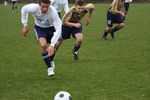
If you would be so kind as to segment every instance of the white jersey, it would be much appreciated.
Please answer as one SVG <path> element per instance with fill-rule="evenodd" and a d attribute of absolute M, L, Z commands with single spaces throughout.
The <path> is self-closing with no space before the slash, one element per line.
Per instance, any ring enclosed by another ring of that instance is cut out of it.
<path fill-rule="evenodd" d="M 51 40 L 51 44 L 53 47 L 56 43 L 61 33 L 61 27 L 62 23 L 59 17 L 57 12 L 53 6 L 49 6 L 49 8 L 46 14 L 42 14 L 41 11 L 40 5 L 38 4 L 37 4 L 31 3 L 33 4 L 28 4 L 22 7 L 21 14 L 22 15 L 21 20 L 24 26 L 27 26 L 28 18 L 28 13 L 31 13 L 33 15 L 35 22 L 36 25 L 42 28 L 47 28 L 53 26 L 54 26 L 56 31 L 55 30 L 54 35 L 52 39 Z"/>
<path fill-rule="evenodd" d="M 131 3 L 133 1 L 131 0 L 125 0 L 125 3 Z"/>
<path fill-rule="evenodd" d="M 50 0 L 51 2 L 51 3 L 57 11 L 57 12 L 61 12 L 62 8 L 64 8 L 64 11 L 67 13 L 69 11 L 68 0 Z"/>

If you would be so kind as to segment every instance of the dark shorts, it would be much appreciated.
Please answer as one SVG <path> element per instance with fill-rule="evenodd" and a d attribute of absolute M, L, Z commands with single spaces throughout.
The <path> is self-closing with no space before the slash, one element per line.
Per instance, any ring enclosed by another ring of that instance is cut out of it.
<path fill-rule="evenodd" d="M 65 39 L 69 39 L 71 35 L 75 38 L 75 34 L 78 33 L 82 33 L 82 26 L 79 28 L 72 27 L 64 26 L 63 24 L 62 28 L 62 32 L 61 36 L 62 34 L 62 39 L 65 40 Z"/>
<path fill-rule="evenodd" d="M 121 24 L 119 23 L 124 23 L 123 18 L 124 17 L 120 14 L 113 14 L 108 11 L 107 12 L 107 25 L 108 27 L 112 27 L 114 23 Z"/>
<path fill-rule="evenodd" d="M 124 6 L 126 12 L 128 12 L 129 8 L 129 4 L 131 3 L 125 3 Z"/>
<path fill-rule="evenodd" d="M 38 39 L 42 37 L 46 38 L 47 43 L 50 43 L 52 36 L 53 38 L 53 33 L 55 32 L 55 28 L 53 27 L 46 28 L 42 28 L 36 25 L 35 24 L 34 28 L 36 35 L 37 39 Z"/>
<path fill-rule="evenodd" d="M 12 1 L 13 6 L 14 5 L 17 4 L 17 1 Z"/>

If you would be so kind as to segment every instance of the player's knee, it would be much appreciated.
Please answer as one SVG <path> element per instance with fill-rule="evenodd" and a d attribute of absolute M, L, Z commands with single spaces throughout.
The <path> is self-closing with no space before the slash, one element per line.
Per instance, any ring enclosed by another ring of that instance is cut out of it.
<path fill-rule="evenodd" d="M 47 48 L 47 45 L 46 44 L 42 44 L 41 47 L 44 52 Z"/>
<path fill-rule="evenodd" d="M 81 44 L 83 40 L 82 36 L 81 38 L 78 38 L 77 41 L 78 44 Z"/>
<path fill-rule="evenodd" d="M 126 24 L 122 23 L 120 24 L 119 25 L 120 29 L 121 28 L 125 27 L 125 25 Z"/>

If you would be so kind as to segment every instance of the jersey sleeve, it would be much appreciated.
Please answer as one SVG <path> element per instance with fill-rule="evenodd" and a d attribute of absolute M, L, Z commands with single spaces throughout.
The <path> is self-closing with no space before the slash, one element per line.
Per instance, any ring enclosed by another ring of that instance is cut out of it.
<path fill-rule="evenodd" d="M 95 7 L 94 4 L 90 3 L 86 5 L 85 8 L 87 11 L 91 11 L 94 10 Z"/>
<path fill-rule="evenodd" d="M 66 0 L 66 2 L 64 6 L 64 10 L 66 14 L 69 10 L 68 1 L 69 0 Z"/>
<path fill-rule="evenodd" d="M 26 26 L 27 26 L 28 18 L 28 13 L 32 13 L 32 14 L 36 11 L 37 7 L 37 5 L 35 4 L 29 4 L 24 6 L 23 6 L 21 10 L 21 20 L 23 25 Z"/>
<path fill-rule="evenodd" d="M 60 19 L 58 14 L 56 10 L 54 8 L 53 11 L 52 15 L 54 16 L 52 16 L 53 20 L 53 25 L 55 29 L 54 35 L 53 36 L 51 40 L 51 44 L 50 45 L 54 47 L 61 34 L 61 30 L 62 24 L 61 19 Z"/>

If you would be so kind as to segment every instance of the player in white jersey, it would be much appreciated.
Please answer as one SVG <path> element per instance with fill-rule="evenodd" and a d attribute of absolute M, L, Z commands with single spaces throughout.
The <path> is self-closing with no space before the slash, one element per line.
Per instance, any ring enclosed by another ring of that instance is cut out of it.
<path fill-rule="evenodd" d="M 28 23 L 28 13 L 31 13 L 33 16 L 35 21 L 35 25 L 34 29 L 38 40 L 42 49 L 42 57 L 46 64 L 48 69 L 48 76 L 50 76 L 54 75 L 54 65 L 53 59 L 54 51 L 54 47 L 57 41 L 60 36 L 61 32 L 61 23 L 62 25 L 61 19 L 60 19 L 58 14 L 54 7 L 50 5 L 50 0 L 39 0 L 39 4 L 33 4 L 35 3 L 28 4 L 22 7 L 21 14 L 22 18 L 21 18 L 23 25 L 22 34 L 25 36 L 27 36 L 28 32 L 29 31 L 27 21 Z"/>
<path fill-rule="evenodd" d="M 61 13 L 60 15 L 62 8 L 63 8 L 66 14 L 69 10 L 68 1 L 69 0 L 50 0 L 51 2 L 51 3 L 57 11 L 59 15 L 60 19 L 61 17 Z"/>
<path fill-rule="evenodd" d="M 17 11 L 17 1 L 19 0 L 11 0 L 12 6 L 12 12 Z"/>

